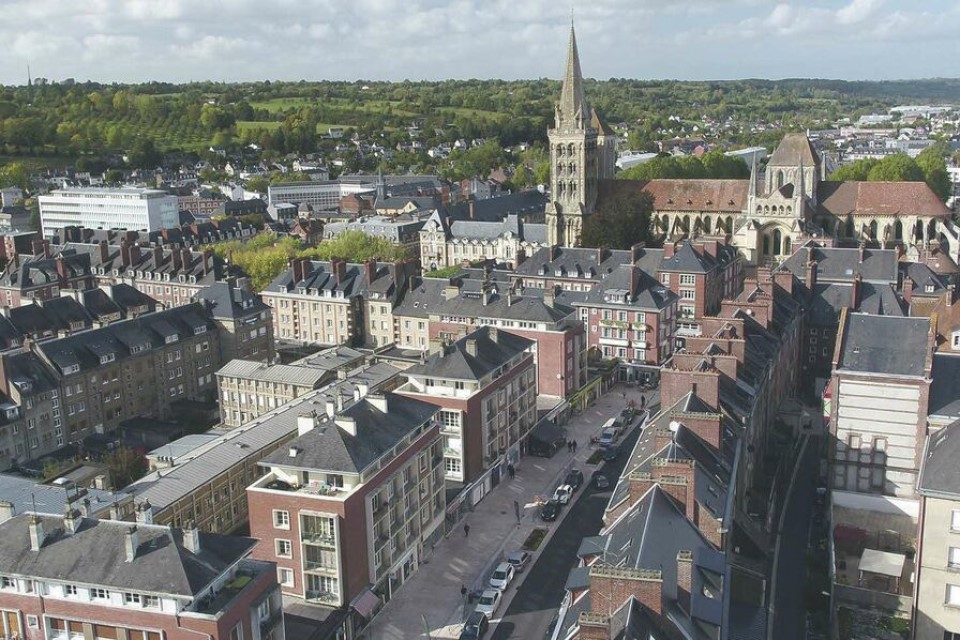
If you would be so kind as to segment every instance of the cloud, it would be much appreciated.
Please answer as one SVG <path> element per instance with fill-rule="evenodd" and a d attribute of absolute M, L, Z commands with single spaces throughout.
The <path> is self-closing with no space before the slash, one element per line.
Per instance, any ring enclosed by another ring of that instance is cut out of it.
<path fill-rule="evenodd" d="M 476 77 L 559 78 L 565 58 L 570 3 L 547 0 L 263 0 L 83 0 L 0 0 L 5 14 L 17 17 L 17 30 L 0 43 L 0 82 L 22 82 L 22 68 L 28 63 L 37 75 L 108 81 L 284 79 L 434 79 Z M 820 75 L 859 77 L 881 74 L 890 77 L 957 75 L 952 63 L 960 53 L 954 35 L 960 26 L 960 2 L 945 0 L 682 0 L 573 0 L 584 73 L 594 77 L 678 78 Z"/>

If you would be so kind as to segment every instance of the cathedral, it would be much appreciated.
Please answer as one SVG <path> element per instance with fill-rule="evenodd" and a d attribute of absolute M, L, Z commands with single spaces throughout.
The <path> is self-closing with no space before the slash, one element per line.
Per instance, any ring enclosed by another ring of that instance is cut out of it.
<path fill-rule="evenodd" d="M 827 182 L 824 162 L 804 133 L 787 134 L 770 157 L 762 174 L 754 164 L 749 179 L 659 179 L 639 181 L 614 179 L 616 152 L 616 134 L 587 103 L 574 30 L 572 24 L 561 96 L 556 106 L 554 127 L 548 130 L 551 168 L 550 197 L 546 210 L 547 240 L 550 245 L 578 247 L 584 222 L 606 199 L 621 193 L 648 192 L 654 197 L 653 236 L 660 238 L 729 235 L 748 263 L 758 265 L 776 264 L 792 254 L 794 248 L 809 240 L 840 246 L 901 246 L 908 254 L 936 244 L 956 260 L 960 249 L 960 231 L 952 224 L 950 211 L 925 182 Z"/>

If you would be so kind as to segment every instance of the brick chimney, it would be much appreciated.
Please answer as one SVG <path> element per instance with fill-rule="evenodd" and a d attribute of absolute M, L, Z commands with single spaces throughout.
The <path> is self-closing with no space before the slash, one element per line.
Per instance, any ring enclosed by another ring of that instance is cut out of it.
<path fill-rule="evenodd" d="M 170 249 L 172 262 L 172 268 L 174 272 L 179 272 L 182 268 L 182 255 L 179 249 L 171 245 Z"/>
<path fill-rule="evenodd" d="M 51 254 L 50 247 L 50 241 L 45 238 L 42 242 L 42 253 L 45 258 L 50 258 Z"/>
<path fill-rule="evenodd" d="M 591 593 L 596 594 L 591 597 L 592 608 L 596 608 L 595 613 L 605 610 L 611 602 L 613 607 L 617 608 L 631 597 L 635 598 L 650 611 L 657 615 L 662 615 L 662 574 L 660 570 L 651 570 L 601 565 L 591 567 L 589 571 Z"/>
<path fill-rule="evenodd" d="M 627 503 L 631 505 L 641 498 L 654 484 L 653 476 L 648 472 L 633 472 L 627 477 L 628 498 Z"/>
<path fill-rule="evenodd" d="M 98 243 L 99 249 L 99 255 L 101 263 L 105 263 L 109 258 L 109 246 L 106 240 L 102 240 Z"/>
<path fill-rule="evenodd" d="M 134 525 L 127 528 L 124 534 L 124 545 L 126 562 L 133 562 L 136 558 L 139 545 L 138 531 L 136 526 Z"/>
<path fill-rule="evenodd" d="M 913 293 L 914 284 L 912 278 L 909 277 L 909 275 L 905 275 L 903 280 L 902 287 L 902 295 L 907 304 L 911 304 Z"/>
<path fill-rule="evenodd" d="M 549 286 L 544 290 L 543 299 L 544 304 L 548 307 L 553 308 L 555 303 L 555 290 L 553 286 Z"/>
<path fill-rule="evenodd" d="M 43 546 L 45 538 L 42 521 L 36 514 L 32 514 L 28 520 L 28 529 L 31 548 L 32 551 L 39 551 Z"/>
<path fill-rule="evenodd" d="M 609 640 L 610 636 L 610 617 L 606 614 L 581 611 L 578 618 L 577 623 L 579 630 L 577 636 L 577 640 Z M 620 608 L 618 604 L 615 608 Z"/>
<path fill-rule="evenodd" d="M 311 258 L 301 258 L 301 270 L 303 279 L 308 278 L 313 272 L 313 264 Z"/>
<path fill-rule="evenodd" d="M 850 308 L 855 311 L 859 306 L 861 298 L 862 278 L 861 274 L 857 273 L 854 277 L 851 287 Z"/>
<path fill-rule="evenodd" d="M 292 278 L 293 284 L 297 284 L 303 279 L 302 274 L 302 264 L 300 260 L 296 258 L 291 258 L 289 262 L 289 266 L 292 273 Z"/>
<path fill-rule="evenodd" d="M 63 257 L 58 257 L 55 261 L 57 271 L 58 275 L 62 280 L 66 280 L 69 276 L 69 272 L 66 261 Z"/>
<path fill-rule="evenodd" d="M 696 464 L 691 460 L 677 460 L 662 458 L 655 458 L 651 463 L 651 473 L 653 480 L 659 484 L 662 490 L 675 499 L 681 504 L 688 518 L 692 521 L 694 520 L 696 502 L 695 498 Z"/>
<path fill-rule="evenodd" d="M 203 274 L 206 275 L 213 270 L 213 262 L 214 254 L 213 250 L 209 248 L 205 248 L 202 253 L 202 264 Z"/>
<path fill-rule="evenodd" d="M 193 258 L 193 252 L 188 248 L 183 248 L 181 251 L 183 269 L 188 270 L 192 264 Z"/>
<path fill-rule="evenodd" d="M 630 261 L 635 264 L 641 257 L 645 248 L 645 242 L 640 242 L 631 246 L 631 257 Z"/>
<path fill-rule="evenodd" d="M 34 256 L 40 256 L 43 252 L 43 243 L 41 239 L 35 239 L 31 241 L 31 251 Z"/>
<path fill-rule="evenodd" d="M 159 268 L 163 261 L 163 248 L 159 245 L 155 245 L 152 249 L 154 268 Z"/>
<path fill-rule="evenodd" d="M 345 261 L 338 259 L 334 259 L 331 263 L 331 269 L 334 273 L 336 284 L 341 284 L 346 278 L 347 263 Z"/>
<path fill-rule="evenodd" d="M 678 247 L 680 241 L 674 240 L 668 240 L 664 242 L 663 249 L 663 259 L 665 260 L 673 257 Z"/>
<path fill-rule="evenodd" d="M 367 284 L 372 283 L 376 278 L 377 268 L 377 264 L 376 260 L 371 258 L 367 260 L 364 264 L 364 271 L 366 279 Z"/>
<path fill-rule="evenodd" d="M 557 259 L 559 248 L 557 245 L 551 245 L 549 248 L 549 259 L 551 262 Z"/>
<path fill-rule="evenodd" d="M 596 259 L 598 265 L 602 263 L 607 255 L 607 247 L 602 245 L 597 248 L 597 254 Z"/>
<path fill-rule="evenodd" d="M 677 556 L 677 601 L 682 610 L 689 614 L 691 610 L 691 601 L 693 558 L 692 552 L 688 550 L 679 550 Z"/>
<path fill-rule="evenodd" d="M 130 248 L 129 244 L 123 239 L 120 244 L 120 255 L 121 265 L 124 267 L 129 267 L 131 263 Z M 105 245 L 107 243 L 105 241 L 101 244 Z"/>

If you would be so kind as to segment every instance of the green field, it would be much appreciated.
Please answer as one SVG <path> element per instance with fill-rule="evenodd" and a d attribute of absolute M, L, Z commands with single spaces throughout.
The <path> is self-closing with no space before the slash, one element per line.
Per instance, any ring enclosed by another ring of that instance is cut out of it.
<path fill-rule="evenodd" d="M 270 131 L 278 129 L 281 125 L 281 122 L 271 121 L 237 121 L 236 126 L 239 134 L 246 130 L 266 130 Z M 328 123 L 318 123 L 316 127 L 317 133 L 321 135 L 326 135 L 331 127 L 335 127 L 342 126 L 346 128 L 348 126 Z"/>
<path fill-rule="evenodd" d="M 21 164 L 30 173 L 43 171 L 49 168 L 61 168 L 72 165 L 77 159 L 59 156 L 10 156 L 0 155 L 0 166 L 15 162 Z"/>

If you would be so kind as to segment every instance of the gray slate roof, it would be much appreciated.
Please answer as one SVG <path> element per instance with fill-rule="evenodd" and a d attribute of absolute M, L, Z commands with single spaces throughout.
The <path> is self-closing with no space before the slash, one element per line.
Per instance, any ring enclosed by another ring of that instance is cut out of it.
<path fill-rule="evenodd" d="M 924 495 L 934 495 L 951 499 L 960 499 L 960 465 L 956 464 L 960 456 L 960 420 L 959 420 L 930 435 L 927 442 L 918 481 L 918 491 Z"/>
<path fill-rule="evenodd" d="M 326 419 L 326 415 L 318 416 L 320 422 L 309 431 L 290 442 L 290 449 L 279 450 L 264 458 L 260 463 L 264 466 L 272 466 L 338 473 L 360 474 L 373 462 L 392 449 L 416 429 L 428 421 L 439 411 L 438 407 L 429 403 L 392 393 L 386 393 L 387 411 L 381 411 L 369 398 L 362 398 L 339 412 L 334 420 Z M 335 422 L 342 416 L 355 422 L 356 435 L 352 434 Z M 295 447 L 298 451 L 296 456 L 288 455 Z"/>
<path fill-rule="evenodd" d="M 843 347 L 838 368 L 846 371 L 892 375 L 923 376 L 927 349 L 927 336 L 930 329 L 930 320 L 925 318 L 905 318 L 890 316 L 875 316 L 851 312 L 847 318 Z"/>
<path fill-rule="evenodd" d="M 423 364 L 416 365 L 407 370 L 408 374 L 415 376 L 429 376 L 447 379 L 470 380 L 478 380 L 496 370 L 521 353 L 530 349 L 536 342 L 505 331 L 487 327 L 482 327 L 463 338 L 427 356 Z"/>
<path fill-rule="evenodd" d="M 40 511 L 54 513 L 63 513 L 67 505 L 67 492 L 64 487 L 38 483 L 34 480 L 13 474 L 0 473 L 0 499 L 13 503 L 14 513 L 21 514 L 31 511 L 35 508 Z M 113 502 L 122 501 L 130 496 L 122 492 L 105 491 L 87 488 L 83 497 L 90 501 L 90 514 L 96 514 L 108 509 Z M 69 496 L 73 498 L 73 489 Z"/>
<path fill-rule="evenodd" d="M 62 516 L 40 515 L 45 539 L 40 551 L 31 551 L 28 532 L 28 515 L 21 515 L 0 524 L 0 574 L 75 582 L 115 589 L 192 598 L 210 584 L 234 563 L 250 553 L 257 541 L 250 538 L 200 533 L 200 552 L 196 554 L 184 549 L 181 531 L 164 526 L 137 524 L 138 552 L 132 563 L 126 560 L 125 536 L 132 523 L 120 521 L 84 519 L 76 533 L 69 535 L 65 533 Z"/>
<path fill-rule="evenodd" d="M 960 355 L 944 353 L 938 353 L 933 356 L 928 412 L 932 416 L 942 416 L 960 419 Z"/>
<path fill-rule="evenodd" d="M 216 372 L 216 376 L 232 377 L 269 382 L 274 382 L 314 388 L 328 376 L 324 370 L 300 366 L 276 364 L 268 365 L 261 362 L 241 359 L 233 359 Z"/>
<path fill-rule="evenodd" d="M 812 259 L 817 262 L 817 282 L 851 282 L 857 274 L 865 281 L 896 283 L 898 275 L 898 256 L 895 250 L 870 249 L 846 248 L 820 247 L 811 241 L 795 252 L 792 256 L 782 263 L 779 269 L 789 271 L 802 281 L 805 277 L 807 262 Z"/>

